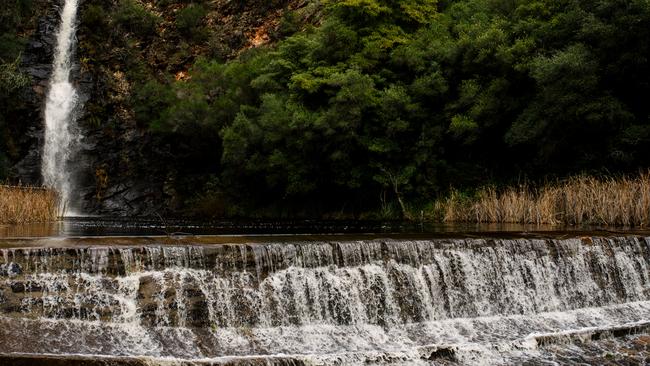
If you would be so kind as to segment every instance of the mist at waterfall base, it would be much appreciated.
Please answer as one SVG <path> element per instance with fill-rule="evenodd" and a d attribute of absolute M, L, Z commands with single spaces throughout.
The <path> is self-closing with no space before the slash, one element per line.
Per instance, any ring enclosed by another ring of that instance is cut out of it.
<path fill-rule="evenodd" d="M 614 237 L 565 239 L 469 239 L 305 241 L 207 245 L 166 245 L 82 246 L 55 248 L 13 248 L 0 250 L 0 355 L 48 354 L 144 360 L 148 364 L 315 365 L 493 365 L 599 363 L 595 360 L 617 360 L 646 339 L 650 323 L 650 237 Z M 647 347 L 627 358 L 634 364 L 650 357 Z"/>
<path fill-rule="evenodd" d="M 56 190 L 60 196 L 60 211 L 62 215 L 75 215 L 74 182 L 73 166 L 76 150 L 81 136 L 75 125 L 76 118 L 75 114 L 79 107 L 79 99 L 75 88 L 70 79 L 75 42 L 75 26 L 78 4 L 78 0 L 66 0 L 61 11 L 61 20 L 57 34 L 57 45 L 55 51 L 51 78 L 46 100 L 45 113 L 45 135 L 42 159 L 42 175 L 44 185 Z"/>

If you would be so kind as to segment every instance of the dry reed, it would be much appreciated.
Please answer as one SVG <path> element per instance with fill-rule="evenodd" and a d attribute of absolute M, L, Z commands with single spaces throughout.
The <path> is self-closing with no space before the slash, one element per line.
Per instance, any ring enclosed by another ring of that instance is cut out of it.
<path fill-rule="evenodd" d="M 26 187 L 4 186 L 0 185 L 0 224 L 16 224 L 27 223 L 48 222 L 55 221 L 58 217 L 58 199 L 56 193 L 47 189 L 32 187 Z"/>
<path fill-rule="evenodd" d="M 452 191 L 448 197 L 435 203 L 432 214 L 446 222 L 511 223 L 548 225 L 595 225 L 647 227 L 650 223 L 650 171 L 634 178 L 627 177 L 598 179 L 593 177 L 580 176 L 557 182 L 537 188 L 527 184 L 499 190 L 493 187 L 487 187 L 480 190 L 472 197 L 464 196 L 457 191 Z"/>

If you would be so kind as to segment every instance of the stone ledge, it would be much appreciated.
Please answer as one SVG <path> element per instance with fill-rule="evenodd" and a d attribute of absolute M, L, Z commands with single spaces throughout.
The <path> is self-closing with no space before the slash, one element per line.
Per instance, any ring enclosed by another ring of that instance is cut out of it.
<path fill-rule="evenodd" d="M 190 360 L 160 359 L 144 357 L 121 357 L 99 356 L 73 355 L 50 355 L 28 354 L 4 354 L 0 353 L 0 364 L 4 366 L 32 366 L 36 365 L 43 366 L 149 366 L 153 365 L 196 366 L 260 366 L 264 365 L 275 366 L 305 366 L 304 362 L 288 357 L 243 357 L 215 360 Z"/>

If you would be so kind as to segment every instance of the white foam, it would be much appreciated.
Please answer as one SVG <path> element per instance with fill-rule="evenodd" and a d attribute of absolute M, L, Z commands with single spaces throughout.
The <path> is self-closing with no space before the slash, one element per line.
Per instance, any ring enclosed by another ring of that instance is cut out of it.
<path fill-rule="evenodd" d="M 78 146 L 81 137 L 76 127 L 75 112 L 78 107 L 79 101 L 78 95 L 74 85 L 70 82 L 71 64 L 71 58 L 74 52 L 75 36 L 75 26 L 78 4 L 78 0 L 65 0 L 61 15 L 61 20 L 57 35 L 57 43 L 54 56 L 52 73 L 45 108 L 45 141 L 43 150 L 42 167 L 43 184 L 56 190 L 60 196 L 60 215 L 77 215 L 75 202 L 71 199 L 75 184 L 71 168 Z"/>

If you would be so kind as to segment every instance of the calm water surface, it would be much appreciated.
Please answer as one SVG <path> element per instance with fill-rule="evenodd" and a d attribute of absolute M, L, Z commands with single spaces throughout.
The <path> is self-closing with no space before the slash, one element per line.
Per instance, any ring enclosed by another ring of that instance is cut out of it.
<path fill-rule="evenodd" d="M 55 223 L 12 225 L 0 225 L 0 238 L 62 237 L 97 236 L 171 236 L 194 235 L 272 235 L 365 234 L 404 235 L 441 236 L 452 235 L 456 236 L 499 235 L 514 236 L 535 233 L 560 235 L 564 233 L 575 235 L 581 232 L 588 233 L 604 233 L 608 232 L 625 233 L 646 233 L 639 230 L 615 229 L 592 226 L 566 227 L 510 224 L 438 224 L 391 221 L 321 221 L 317 220 L 275 221 L 245 221 L 241 220 L 223 221 L 168 220 L 139 218 L 81 217 L 67 218 Z"/>

